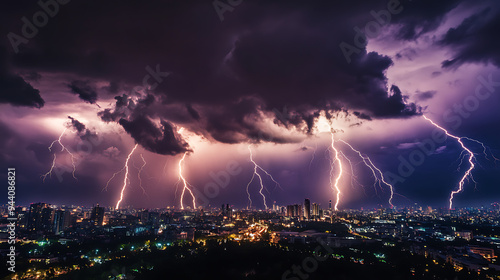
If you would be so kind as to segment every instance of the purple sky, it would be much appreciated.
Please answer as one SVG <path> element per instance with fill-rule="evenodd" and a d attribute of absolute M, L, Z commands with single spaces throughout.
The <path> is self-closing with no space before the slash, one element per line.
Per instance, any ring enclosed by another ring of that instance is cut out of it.
<path fill-rule="evenodd" d="M 335 140 L 343 139 L 369 157 L 395 187 L 394 205 L 401 206 L 417 203 L 446 208 L 448 197 L 468 167 L 467 161 L 457 172 L 461 150 L 456 140 L 434 141 L 435 128 L 423 118 L 424 114 L 456 135 L 477 139 L 488 147 L 484 157 L 481 145 L 467 140 L 463 141 L 475 154 L 474 178 L 455 199 L 455 206 L 485 205 L 500 199 L 500 177 L 494 155 L 500 158 L 500 96 L 500 38 L 500 5 L 494 1 L 332 1 L 245 1 L 228 6 L 226 1 L 153 1 L 146 3 L 131 1 L 71 1 L 65 4 L 46 0 L 50 14 L 43 23 L 44 8 L 31 1 L 17 1 L 4 6 L 0 14 L 0 160 L 2 167 L 16 167 L 19 205 L 42 201 L 56 204 L 115 205 L 124 181 L 124 173 L 118 173 L 103 192 L 109 177 L 123 168 L 126 158 L 137 142 L 138 148 L 130 159 L 129 180 L 121 206 L 150 207 L 178 206 L 183 185 L 178 185 L 178 163 L 185 151 L 184 174 L 195 190 L 199 205 L 228 203 L 242 208 L 248 204 L 246 189 L 254 168 L 249 159 L 248 145 L 252 144 L 253 158 L 280 183 L 282 190 L 263 175 L 268 207 L 275 201 L 281 205 L 301 202 L 307 197 L 327 208 L 328 200 L 336 198 L 330 182 L 330 128 L 335 129 Z M 374 188 L 372 173 L 345 144 L 337 141 L 336 146 L 351 160 L 352 168 L 344 158 L 340 208 L 388 206 L 388 187 Z M 48 146 L 68 127 L 60 141 L 75 155 L 77 180 L 73 179 L 70 155 L 56 143 L 50 152 Z M 249 186 L 254 207 L 264 208 L 257 179 Z M 229 184 L 213 191 L 214 174 L 229 174 Z M 43 181 L 41 176 L 50 169 L 55 154 L 57 158 L 54 173 Z M 401 174 L 401 163 L 409 161 L 411 171 Z M 138 173 L 143 163 L 141 156 L 147 161 L 140 175 L 146 195 L 141 188 Z M 366 46 L 362 44 L 363 38 L 360 32 L 365 32 L 368 37 Z M 34 15 L 40 27 L 32 26 Z"/>

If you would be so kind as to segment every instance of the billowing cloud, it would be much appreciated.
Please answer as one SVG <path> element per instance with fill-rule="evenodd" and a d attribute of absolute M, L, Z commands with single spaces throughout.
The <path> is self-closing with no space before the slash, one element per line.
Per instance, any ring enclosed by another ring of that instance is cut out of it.
<path fill-rule="evenodd" d="M 400 1 L 403 6 L 403 10 L 400 16 L 394 18 L 394 23 L 399 26 L 396 36 L 398 39 L 407 40 L 414 40 L 421 36 L 437 29 L 445 19 L 447 13 L 458 6 L 462 2 L 459 0 L 445 0 L 437 2 L 430 0 L 413 1 L 409 0 L 410 1 Z"/>
<path fill-rule="evenodd" d="M 92 140 L 93 142 L 97 141 L 95 139 L 97 138 L 97 134 L 89 129 L 82 123 L 76 119 L 70 116 L 67 117 L 70 119 L 70 126 L 76 129 L 78 136 L 83 140 Z"/>
<path fill-rule="evenodd" d="M 23 48 L 13 59 L 17 66 L 40 72 L 68 73 L 75 76 L 67 86 L 85 102 L 95 104 L 98 97 L 97 86 L 88 81 L 106 81 L 106 91 L 117 94 L 115 108 L 108 108 L 100 112 L 101 119 L 108 122 L 123 119 L 130 121 L 127 114 L 142 115 L 145 107 L 149 108 L 146 114 L 154 119 L 159 116 L 176 124 L 180 117 L 185 124 L 212 139 L 226 143 L 246 141 L 269 141 L 280 143 L 296 140 L 273 132 L 262 131 L 261 122 L 286 106 L 291 117 L 281 122 L 285 127 L 309 134 L 321 111 L 330 116 L 342 110 L 363 112 L 362 119 L 403 118 L 418 115 L 418 104 L 407 103 L 404 96 L 391 90 L 385 73 L 393 64 L 392 58 L 363 48 L 352 57 L 352 62 L 348 63 L 338 44 L 352 41 L 354 27 L 374 19 L 369 11 L 387 7 L 386 1 L 364 1 L 368 10 L 364 11 L 349 3 L 317 3 L 313 5 L 298 1 L 284 5 L 279 10 L 267 1 L 250 2 L 235 9 L 230 26 L 220 22 L 212 6 L 202 1 L 171 6 L 164 3 L 156 2 L 120 6 L 121 13 L 105 13 L 117 9 L 114 5 L 89 1 L 84 3 L 64 6 L 65 12 L 74 15 L 58 24 L 47 25 L 36 41 L 29 42 L 30 48 Z M 155 104 L 131 107 L 132 89 L 139 85 Z M 108 22 L 121 22 L 121 30 L 127 30 L 126 36 L 108 36 L 117 30 Z M 153 18 L 158 25 L 164 26 L 159 37 L 157 31 L 140 27 L 148 24 Z M 184 106 L 187 112 L 174 115 L 169 110 L 173 105 Z M 80 15 L 86 11 L 93 15 L 91 23 Z M 194 23 L 188 15 L 203 11 Z M 248 100 L 258 100 L 254 103 L 255 108 L 246 108 Z M 123 16 L 132 12 L 137 16 L 132 19 Z M 53 41 L 59 37 L 64 37 L 65 41 Z M 219 118 L 226 119 L 228 123 L 222 123 Z M 185 26 L 182 31 L 176 26 Z M 418 13 L 410 12 L 415 18 Z"/>
<path fill-rule="evenodd" d="M 432 91 L 418 91 L 414 96 L 416 100 L 420 101 L 424 101 L 432 98 L 438 92 L 436 91 L 430 90 Z"/>
<path fill-rule="evenodd" d="M 453 58 L 443 61 L 442 66 L 445 68 L 455 68 L 465 63 L 490 63 L 500 67 L 500 40 L 497 36 L 491 35 L 500 30 L 500 8 L 489 7 L 463 20 L 459 26 L 449 29 L 444 37 L 439 43 L 442 45 L 450 47 L 454 53 Z"/>
<path fill-rule="evenodd" d="M 0 103 L 6 103 L 15 106 L 23 106 L 41 108 L 44 106 L 45 102 L 40 95 L 40 91 L 27 82 L 20 76 L 10 71 L 6 61 L 6 55 L 0 44 Z"/>
<path fill-rule="evenodd" d="M 122 125 L 126 132 L 130 134 L 135 140 L 138 143 L 147 150 L 156 153 L 164 155 L 174 155 L 188 151 L 189 151 L 189 145 L 178 135 L 174 132 L 172 124 L 166 121 L 161 121 L 160 125 L 155 125 L 147 116 L 138 116 L 130 121 L 125 119 L 120 119 L 119 122 Z"/>
<path fill-rule="evenodd" d="M 71 89 L 71 93 L 76 94 L 80 97 L 79 98 L 90 104 L 95 104 L 97 100 L 98 95 L 96 89 L 91 86 L 89 81 L 84 81 L 76 80 L 72 82 L 67 86 Z"/>

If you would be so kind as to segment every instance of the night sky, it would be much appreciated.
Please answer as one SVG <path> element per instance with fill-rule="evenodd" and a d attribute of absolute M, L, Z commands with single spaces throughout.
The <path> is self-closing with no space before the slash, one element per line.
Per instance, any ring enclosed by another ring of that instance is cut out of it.
<path fill-rule="evenodd" d="M 178 206 L 183 184 L 178 184 L 178 162 L 187 151 L 182 171 L 202 205 L 228 203 L 237 207 L 246 207 L 248 203 L 246 188 L 255 168 L 249 158 L 249 144 L 256 162 L 268 171 L 280 185 L 263 176 L 268 206 L 301 203 L 306 197 L 326 208 L 335 195 L 330 182 L 333 151 L 329 150 L 332 130 L 336 147 L 350 159 L 352 166 L 342 157 L 344 173 L 340 181 L 342 191 L 339 209 L 380 206 L 388 207 L 389 188 L 374 186 L 373 174 L 340 138 L 369 157 L 395 187 L 394 205 L 399 206 L 418 204 L 447 208 L 449 195 L 469 166 L 466 156 L 458 170 L 462 150 L 456 139 L 443 137 L 423 114 L 455 135 L 473 138 L 486 144 L 486 157 L 480 144 L 464 138 L 464 144 L 475 153 L 473 177 L 454 201 L 457 207 L 485 205 L 500 200 L 500 161 L 493 156 L 500 158 L 500 3 L 496 1 L 377 1 L 252 1 L 248 0 L 214 1 L 113 1 L 41 0 L 42 6 L 34 1 L 8 1 L 0 11 L 0 167 L 16 167 L 18 204 L 37 202 L 72 205 L 115 205 L 124 181 L 124 172 L 118 173 L 104 190 L 108 179 L 123 168 L 128 154 L 138 144 L 129 161 L 129 181 L 121 206 L 150 207 Z M 254 208 L 264 208 L 257 179 L 249 187 Z M 227 186 L 218 187 L 214 174 L 229 174 Z M 54 172 L 42 180 L 54 160 L 54 154 L 56 158 Z M 60 141 L 69 149 L 64 151 L 57 142 L 48 148 L 65 131 Z M 68 151 L 75 156 L 75 180 Z M 6 183 L 6 170 L 0 177 Z"/>

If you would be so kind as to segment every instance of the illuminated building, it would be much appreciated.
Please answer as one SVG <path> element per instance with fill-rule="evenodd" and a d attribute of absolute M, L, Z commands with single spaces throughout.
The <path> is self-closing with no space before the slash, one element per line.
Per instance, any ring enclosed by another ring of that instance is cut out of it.
<path fill-rule="evenodd" d="M 34 203 L 30 205 L 30 209 L 28 214 L 28 218 L 27 227 L 28 231 L 35 232 L 44 229 L 44 221 L 50 218 L 49 212 L 53 209 L 50 209 L 48 204 L 44 203 Z"/>
<path fill-rule="evenodd" d="M 304 217 L 307 221 L 308 220 L 310 219 L 310 215 L 311 211 L 310 201 L 309 199 L 305 199 L 304 206 Z"/>
<path fill-rule="evenodd" d="M 104 207 L 99 207 L 99 204 L 97 204 L 92 210 L 91 217 L 92 218 L 90 218 L 94 225 L 98 226 L 102 226 L 103 225 L 104 217 Z"/>

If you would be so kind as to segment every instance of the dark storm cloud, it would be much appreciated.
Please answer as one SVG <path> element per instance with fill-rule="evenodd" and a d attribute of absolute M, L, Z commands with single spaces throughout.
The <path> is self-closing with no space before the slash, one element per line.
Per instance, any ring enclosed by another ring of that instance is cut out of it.
<path fill-rule="evenodd" d="M 42 78 L 41 74 L 38 73 L 34 71 L 29 71 L 31 72 L 25 73 L 20 74 L 27 80 L 33 81 L 37 82 L 38 81 Z"/>
<path fill-rule="evenodd" d="M 176 134 L 171 123 L 165 120 L 153 109 L 152 105 L 155 105 L 156 98 L 151 94 L 141 97 L 131 97 L 124 95 L 115 97 L 115 103 L 114 108 L 102 110 L 99 114 L 102 120 L 107 122 L 116 121 L 124 128 L 126 132 L 132 136 L 136 142 L 146 149 L 152 152 L 164 155 L 174 155 L 188 151 L 190 151 L 188 144 L 183 140 L 181 136 Z M 160 119 L 160 126 L 156 125 L 152 119 Z"/>
<path fill-rule="evenodd" d="M 44 103 L 45 103 L 39 93 L 39 90 L 34 88 L 22 78 L 20 76 L 5 74 L 0 74 L 0 103 L 6 103 L 10 104 L 14 106 L 23 106 L 39 108 L 43 107 Z"/>
<path fill-rule="evenodd" d="M 438 92 L 436 91 L 423 91 L 425 92 L 418 91 L 415 95 L 415 99 L 420 101 L 424 101 L 432 98 Z"/>
<path fill-rule="evenodd" d="M 407 97 L 402 95 L 401 90 L 397 86 L 393 85 L 391 88 L 392 95 L 388 99 L 389 102 L 385 103 L 387 107 L 383 110 L 389 117 L 391 114 L 391 110 L 394 117 L 403 116 L 411 116 L 418 115 L 422 114 L 422 108 L 412 103 L 408 106 L 406 106 L 400 101 L 407 99 Z"/>
<path fill-rule="evenodd" d="M 110 122 L 119 120 L 120 118 L 124 118 L 131 113 L 132 113 L 135 107 L 135 103 L 125 94 L 121 96 L 115 96 L 114 99 L 116 100 L 115 104 L 113 108 L 108 108 L 101 111 L 98 114 L 101 119 L 106 122 Z"/>
<path fill-rule="evenodd" d="M 374 52 L 364 53 L 354 58 L 352 63 L 347 64 L 341 51 L 335 52 L 337 42 L 325 30 L 313 28 L 300 31 L 304 27 L 288 24 L 276 27 L 272 31 L 258 30 L 241 37 L 235 44 L 226 62 L 231 71 L 246 89 L 259 94 L 265 101 L 268 109 L 275 108 L 286 102 L 290 110 L 297 110 L 303 117 L 304 124 L 310 125 L 313 117 L 301 110 L 306 104 L 315 109 L 326 109 L 325 105 L 335 102 L 343 104 L 349 108 L 366 110 L 381 118 L 388 117 L 398 117 L 396 110 L 400 111 L 402 116 L 408 116 L 403 98 L 394 103 L 397 96 L 390 98 L 387 92 L 385 72 L 392 64 L 392 59 Z"/>
<path fill-rule="evenodd" d="M 360 119 L 368 120 L 372 120 L 370 116 L 361 112 L 355 111 L 354 110 L 353 114 Z"/>
<path fill-rule="evenodd" d="M 83 100 L 93 104 L 98 98 L 97 90 L 87 81 L 97 79 L 109 82 L 106 91 L 118 94 L 116 106 L 99 112 L 101 119 L 107 122 L 123 119 L 130 122 L 137 116 L 145 114 L 153 119 L 160 117 L 175 123 L 180 122 L 201 134 L 221 142 L 230 143 L 245 141 L 271 141 L 279 143 L 295 140 L 269 132 L 262 132 L 262 118 L 286 106 L 290 117 L 276 120 L 290 129 L 294 128 L 309 134 L 321 110 L 329 116 L 341 110 L 364 112 L 356 116 L 363 118 L 401 118 L 419 115 L 419 105 L 406 102 L 406 97 L 399 92 L 391 91 L 385 73 L 393 64 L 390 57 L 363 49 L 348 64 L 339 46 L 342 41 L 351 42 L 355 33 L 352 28 L 373 20 L 370 10 L 378 11 L 387 8 L 387 0 L 356 2 L 248 1 L 226 15 L 224 22 L 220 21 L 210 2 L 205 1 L 185 2 L 145 2 L 123 1 L 119 4 L 96 1 L 75 2 L 60 8 L 61 12 L 32 40 L 12 58 L 17 67 L 39 72 L 69 73 L 76 76 L 68 87 Z M 401 1 L 404 8 L 402 14 L 394 15 L 391 22 L 402 28 L 411 25 L 400 35 L 407 39 L 431 30 L 454 5 L 454 1 L 416 3 Z M 131 93 L 123 94 L 125 89 L 146 83 L 145 92 L 155 96 L 144 99 L 142 104 L 130 100 Z M 17 29 L 16 20 L 23 16 L 21 10 L 13 9 L 12 13 L 4 15 L 12 20 L 3 29 Z M 254 108 L 237 110 L 249 99 L 257 100 Z M 161 70 L 172 74 L 161 80 L 153 71 Z M 171 109 L 172 103 L 184 107 L 184 112 Z"/>
<path fill-rule="evenodd" d="M 162 120 L 160 126 L 155 125 L 148 117 L 142 116 L 138 116 L 132 120 L 120 119 L 119 122 L 123 127 L 135 140 L 139 144 L 146 149 L 154 153 L 165 155 L 174 155 L 185 152 L 190 151 L 187 143 L 186 143 L 179 137 L 175 135 L 172 124 Z"/>
<path fill-rule="evenodd" d="M 67 117 L 70 119 L 70 126 L 76 129 L 77 131 L 78 136 L 83 140 L 91 140 L 95 143 L 97 136 L 97 134 L 89 129 L 82 123 L 76 119 L 70 116 Z"/>
<path fill-rule="evenodd" d="M 231 104 L 224 110 L 216 108 L 202 113 L 206 118 L 206 123 L 203 129 L 207 131 L 210 137 L 219 142 L 232 144 L 246 141 L 255 142 L 268 142 L 283 143 L 296 142 L 296 140 L 280 135 L 265 131 L 261 128 L 256 121 L 260 118 L 259 108 L 263 105 L 260 100 L 253 98 L 245 98 Z"/>
<path fill-rule="evenodd" d="M 413 61 L 418 55 L 417 51 L 413 48 L 405 48 L 396 54 L 396 59 L 400 59 L 405 58 L 410 61 Z"/>
<path fill-rule="evenodd" d="M 450 28 L 444 37 L 439 43 L 442 45 L 450 47 L 454 55 L 451 59 L 443 61 L 442 66 L 446 68 L 458 67 L 465 63 L 491 63 L 500 68 L 500 39 L 497 35 L 500 28 L 500 5 L 498 2 L 493 4 L 494 6 L 485 9 L 463 20 L 459 26 L 454 28 Z"/>
<path fill-rule="evenodd" d="M 185 106 L 187 107 L 186 108 L 189 113 L 193 118 L 193 119 L 198 120 L 200 119 L 200 116 L 198 112 L 189 104 Z"/>
<path fill-rule="evenodd" d="M 120 85 L 119 83 L 115 81 L 111 81 L 109 85 L 110 86 L 105 87 L 104 89 L 108 91 L 110 93 L 117 94 L 120 89 Z"/>
<path fill-rule="evenodd" d="M 77 120 L 70 116 L 67 117 L 70 119 L 72 127 L 74 127 L 77 131 L 78 133 L 82 133 L 84 132 L 86 128 L 85 125 Z"/>
<path fill-rule="evenodd" d="M 98 95 L 96 89 L 91 86 L 89 81 L 86 81 L 76 80 L 72 82 L 67 86 L 71 89 L 71 93 L 76 94 L 80 97 L 79 98 L 91 104 L 95 104 L 97 100 Z"/>
<path fill-rule="evenodd" d="M 444 0 L 440 1 L 426 0 L 413 1 L 401 1 L 404 5 L 404 10 L 401 16 L 394 19 L 394 23 L 400 24 L 396 36 L 398 39 L 407 40 L 414 40 L 421 36 L 437 29 L 443 21 L 447 13 L 458 6 L 463 1 L 457 0 Z"/>
<path fill-rule="evenodd" d="M 39 94 L 39 90 L 34 88 L 20 76 L 15 74 L 10 71 L 6 60 L 7 58 L 4 49 L 0 46 L 0 103 L 7 103 L 16 106 L 23 106 L 39 108 L 43 107 L 45 102 Z"/>

